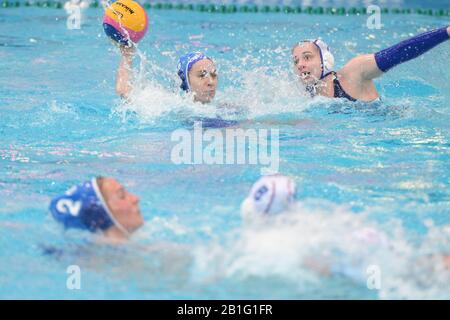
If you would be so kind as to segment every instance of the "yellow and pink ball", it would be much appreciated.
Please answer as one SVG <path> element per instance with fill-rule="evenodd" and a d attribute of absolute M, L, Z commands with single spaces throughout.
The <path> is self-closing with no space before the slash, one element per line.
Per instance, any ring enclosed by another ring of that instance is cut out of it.
<path fill-rule="evenodd" d="M 137 2 L 130 0 L 118 0 L 108 7 L 107 8 L 103 20 L 103 27 L 107 36 L 122 45 L 130 45 L 130 41 L 136 43 L 143 38 L 148 28 L 148 17 L 143 7 Z"/>

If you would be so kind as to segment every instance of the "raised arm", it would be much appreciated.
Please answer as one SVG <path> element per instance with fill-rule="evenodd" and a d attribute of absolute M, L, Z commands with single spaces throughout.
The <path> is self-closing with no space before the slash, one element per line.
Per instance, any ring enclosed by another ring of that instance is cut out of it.
<path fill-rule="evenodd" d="M 342 72 L 351 78 L 355 79 L 356 78 L 362 81 L 369 81 L 380 76 L 397 65 L 415 58 L 421 55 L 441 43 L 449 39 L 450 35 L 450 27 L 442 27 L 444 28 L 437 29 L 417 35 L 388 48 L 373 54 L 360 55 L 352 59 L 343 67 Z"/>
<path fill-rule="evenodd" d="M 120 46 L 120 49 L 122 56 L 118 69 L 117 73 L 116 86 L 116 90 L 117 94 L 123 98 L 127 98 L 132 89 L 131 82 L 130 84 L 132 68 L 132 63 L 134 52 L 134 47 L 130 47 Z"/>

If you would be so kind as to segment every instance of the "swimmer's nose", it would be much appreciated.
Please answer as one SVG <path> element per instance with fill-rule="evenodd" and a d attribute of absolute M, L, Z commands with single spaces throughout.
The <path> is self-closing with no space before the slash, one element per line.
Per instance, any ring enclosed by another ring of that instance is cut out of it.
<path fill-rule="evenodd" d="M 210 77 L 208 77 L 207 84 L 208 87 L 214 87 L 214 82 L 212 78 Z"/>
<path fill-rule="evenodd" d="M 132 202 L 136 204 L 138 204 L 140 200 L 141 199 L 137 196 L 133 194 L 132 195 Z"/>

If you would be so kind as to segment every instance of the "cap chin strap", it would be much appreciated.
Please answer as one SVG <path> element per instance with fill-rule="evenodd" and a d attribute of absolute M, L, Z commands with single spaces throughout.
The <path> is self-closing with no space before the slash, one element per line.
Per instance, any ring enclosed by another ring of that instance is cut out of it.
<path fill-rule="evenodd" d="M 333 73 L 333 71 L 328 71 L 330 72 L 325 73 L 321 78 L 317 80 L 312 84 L 310 84 L 306 85 L 306 90 L 309 94 L 310 92 L 311 97 L 313 97 L 317 95 L 317 87 L 320 86 L 318 85 L 324 81 L 322 80 L 328 76 L 328 75 Z"/>
<path fill-rule="evenodd" d="M 315 80 L 314 83 L 310 84 L 307 84 L 305 90 L 313 97 L 317 95 L 317 89 L 322 82 L 322 79 L 328 75 L 330 73 L 327 73 L 327 74 L 323 76 L 319 79 Z"/>
<path fill-rule="evenodd" d="M 305 88 L 308 93 L 309 93 L 311 97 L 313 97 L 317 95 L 317 85 L 316 87 L 317 82 L 313 83 L 315 84 L 310 84 L 306 85 L 306 88 Z"/>

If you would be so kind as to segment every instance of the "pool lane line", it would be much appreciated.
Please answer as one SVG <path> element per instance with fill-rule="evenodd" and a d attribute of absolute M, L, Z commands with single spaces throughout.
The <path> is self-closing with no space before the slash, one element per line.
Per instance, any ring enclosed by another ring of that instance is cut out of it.
<path fill-rule="evenodd" d="M 294 14 L 331 15 L 343 16 L 344 15 L 366 15 L 368 10 L 364 7 L 357 8 L 353 7 L 347 9 L 343 7 L 320 7 L 282 6 L 271 6 L 265 5 L 261 6 L 253 5 L 225 5 L 203 4 L 192 4 L 152 3 L 146 2 L 142 5 L 147 9 L 162 10 L 180 10 L 213 13 L 277 13 Z M 450 16 L 450 9 L 422 9 L 418 8 L 410 9 L 408 8 L 404 9 L 394 8 L 390 9 L 386 8 L 381 8 L 381 14 L 414 14 L 434 16 Z M 64 3 L 59 1 L 28 1 L 24 2 L 16 1 L 1 1 L 0 8 L 11 8 L 24 6 L 28 7 L 33 6 L 45 8 L 54 8 L 59 9 L 63 8 Z M 90 5 L 91 9 L 101 7 L 98 1 L 93 1 Z"/>

